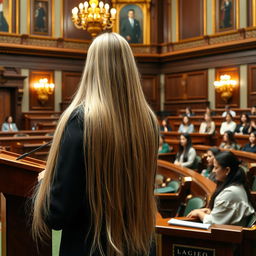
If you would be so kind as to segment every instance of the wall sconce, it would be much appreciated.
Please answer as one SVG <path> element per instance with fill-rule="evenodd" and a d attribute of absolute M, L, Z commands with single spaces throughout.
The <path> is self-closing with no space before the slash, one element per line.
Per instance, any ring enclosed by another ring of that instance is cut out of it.
<path fill-rule="evenodd" d="M 48 83 L 48 79 L 46 78 L 42 78 L 44 79 L 40 79 L 38 83 L 34 83 L 34 88 L 37 94 L 38 100 L 39 100 L 41 104 L 45 104 L 46 100 L 47 102 L 49 98 L 50 97 L 48 96 L 53 94 L 55 85 L 52 83 Z"/>
<path fill-rule="evenodd" d="M 231 80 L 231 76 L 229 75 L 221 75 L 220 77 L 220 81 L 214 81 L 214 85 L 217 92 L 221 94 L 221 98 L 227 103 L 230 98 L 232 97 L 234 88 L 236 87 L 238 83 L 237 82 L 236 80 Z"/>

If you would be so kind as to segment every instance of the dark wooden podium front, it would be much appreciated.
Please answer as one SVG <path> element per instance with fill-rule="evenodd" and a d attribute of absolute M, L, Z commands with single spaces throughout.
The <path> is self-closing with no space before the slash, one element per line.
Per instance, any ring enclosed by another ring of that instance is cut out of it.
<path fill-rule="evenodd" d="M 51 238 L 43 244 L 40 242 L 38 250 L 35 242 L 32 238 L 31 231 L 31 203 L 30 199 L 33 192 L 33 189 L 37 182 L 37 177 L 39 172 L 45 169 L 45 162 L 28 157 L 22 160 L 17 161 L 16 159 L 19 155 L 14 153 L 0 150 L 0 182 L 1 204 L 2 243 L 2 256 L 49 256 L 52 254 L 51 245 Z"/>
<path fill-rule="evenodd" d="M 208 230 L 170 225 L 166 222 L 170 219 L 164 219 L 159 215 L 157 218 L 156 232 L 160 234 L 159 249 L 159 256 L 210 256 L 256 256 L 256 227 L 248 228 L 244 228 L 240 226 L 222 225 L 212 225 Z"/>

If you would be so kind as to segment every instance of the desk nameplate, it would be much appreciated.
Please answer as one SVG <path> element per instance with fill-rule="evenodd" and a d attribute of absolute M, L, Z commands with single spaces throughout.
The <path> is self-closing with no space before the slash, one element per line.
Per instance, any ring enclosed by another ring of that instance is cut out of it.
<path fill-rule="evenodd" d="M 215 256 L 215 249 L 211 249 L 202 247 L 198 247 L 185 245 L 179 244 L 173 244 L 173 251 L 172 256 Z"/>

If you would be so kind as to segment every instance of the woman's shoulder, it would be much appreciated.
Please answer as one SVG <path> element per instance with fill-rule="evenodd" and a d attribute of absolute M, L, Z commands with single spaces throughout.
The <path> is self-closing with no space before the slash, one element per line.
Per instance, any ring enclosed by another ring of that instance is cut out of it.
<path fill-rule="evenodd" d="M 244 195 L 244 192 L 246 195 L 246 192 L 243 186 L 241 185 L 234 185 L 236 184 L 229 186 L 222 190 L 219 195 L 218 197 L 222 198 L 222 200 L 232 201 L 236 201 L 239 200 L 240 197 Z"/>

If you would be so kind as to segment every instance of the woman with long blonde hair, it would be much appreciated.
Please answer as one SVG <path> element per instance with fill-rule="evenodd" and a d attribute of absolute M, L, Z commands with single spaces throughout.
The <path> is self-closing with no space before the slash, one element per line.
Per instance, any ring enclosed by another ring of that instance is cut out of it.
<path fill-rule="evenodd" d="M 42 239 L 49 233 L 49 228 L 62 230 L 60 256 L 111 255 L 148 255 L 153 238 L 154 231 L 156 207 L 153 193 L 155 176 L 157 165 L 158 137 L 159 138 L 158 124 L 154 114 L 144 98 L 139 75 L 133 55 L 128 43 L 120 35 L 113 33 L 106 33 L 97 37 L 92 43 L 88 51 L 86 63 L 79 88 L 72 102 L 61 117 L 55 132 L 53 141 L 47 162 L 44 177 L 35 195 L 32 230 L 35 239 Z"/>

